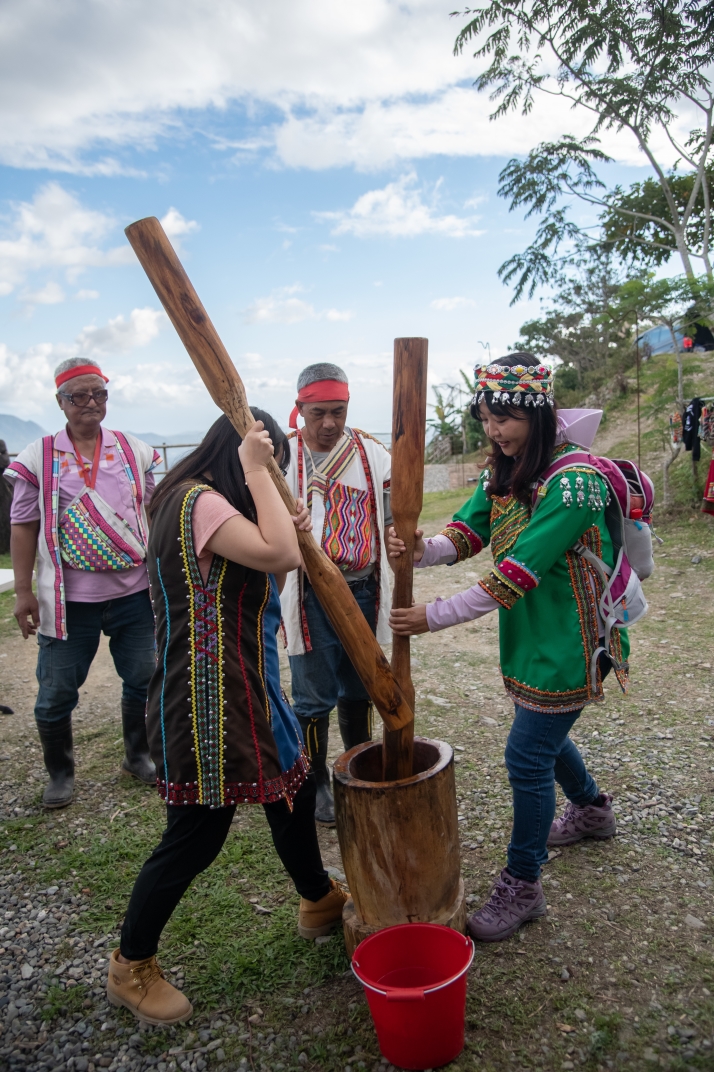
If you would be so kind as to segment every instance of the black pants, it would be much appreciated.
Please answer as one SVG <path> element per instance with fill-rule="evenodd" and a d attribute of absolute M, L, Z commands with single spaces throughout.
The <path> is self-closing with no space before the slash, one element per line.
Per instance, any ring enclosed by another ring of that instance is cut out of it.
<path fill-rule="evenodd" d="M 156 954 L 161 933 L 178 903 L 194 878 L 211 865 L 225 843 L 235 811 L 235 805 L 214 809 L 204 805 L 177 806 L 167 806 L 167 827 L 160 843 L 144 864 L 135 883 L 121 932 L 120 953 L 129 960 L 141 960 Z M 318 901 L 329 892 L 330 882 L 322 863 L 314 819 L 316 789 L 314 776 L 310 774 L 294 799 L 292 813 L 284 800 L 263 805 L 277 853 L 300 895 L 311 901 Z"/>

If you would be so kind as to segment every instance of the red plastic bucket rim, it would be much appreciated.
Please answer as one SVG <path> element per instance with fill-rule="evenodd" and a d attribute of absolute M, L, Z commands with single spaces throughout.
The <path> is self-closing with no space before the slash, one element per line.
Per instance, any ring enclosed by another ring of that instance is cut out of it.
<path fill-rule="evenodd" d="M 426 988 L 386 987 L 382 989 L 367 981 L 361 977 L 358 970 L 360 966 L 356 958 L 359 950 L 359 946 L 353 955 L 351 965 L 353 973 L 359 982 L 367 989 L 393 1000 L 422 1000 L 426 995 L 434 993 L 451 985 L 464 975 L 469 969 L 473 961 L 475 953 L 475 946 L 473 941 L 470 937 L 462 935 L 451 928 L 433 924 L 400 924 L 395 927 L 385 928 L 369 938 L 372 938 L 387 931 L 406 928 L 425 927 L 448 931 L 463 939 L 466 945 L 471 947 L 468 960 L 464 967 L 451 977 L 435 986 Z M 413 999 L 408 996 L 409 990 L 413 992 Z"/>

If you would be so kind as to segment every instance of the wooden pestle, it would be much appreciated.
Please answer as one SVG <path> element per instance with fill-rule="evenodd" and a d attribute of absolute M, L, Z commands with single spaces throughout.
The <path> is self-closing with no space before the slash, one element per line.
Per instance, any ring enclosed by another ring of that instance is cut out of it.
<path fill-rule="evenodd" d="M 391 504 L 395 530 L 406 546 L 406 552 L 395 561 L 395 580 L 392 605 L 398 609 L 412 606 L 414 533 L 421 513 L 423 494 L 428 350 L 428 340 L 423 338 L 400 338 L 395 340 L 394 349 Z M 413 771 L 413 750 L 414 721 L 396 730 L 385 727 L 383 745 L 383 778 L 390 781 L 411 776 Z M 414 710 L 414 689 L 411 678 L 410 637 L 393 635 L 391 669 L 410 706 Z"/>
<path fill-rule="evenodd" d="M 158 219 L 150 217 L 135 222 L 125 229 L 127 237 L 169 317 L 216 405 L 223 411 L 242 437 L 255 422 L 249 408 L 242 380 L 197 295 Z M 388 663 L 340 571 L 326 556 L 311 533 L 298 531 L 298 541 L 310 582 L 363 683 L 387 727 L 394 731 L 413 722 L 413 711 L 396 681 Z M 281 496 L 291 514 L 296 514 L 296 503 L 276 463 L 271 459 L 270 472 Z"/>

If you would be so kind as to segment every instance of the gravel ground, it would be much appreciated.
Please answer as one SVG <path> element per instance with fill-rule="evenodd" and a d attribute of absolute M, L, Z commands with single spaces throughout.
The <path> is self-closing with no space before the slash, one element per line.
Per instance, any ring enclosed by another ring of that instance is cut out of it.
<path fill-rule="evenodd" d="M 38 806 L 44 775 L 32 719 L 35 647 L 12 635 L 0 640 L 0 694 L 17 712 L 2 721 L 0 808 L 0 1069 L 95 1072 L 96 1068 L 196 1072 L 206 1069 L 297 1072 L 303 1069 L 385 1072 L 361 989 L 351 977 L 338 934 L 317 946 L 294 939 L 297 900 L 274 858 L 260 809 L 240 809 L 225 854 L 192 889 L 166 931 L 160 958 L 168 976 L 190 996 L 197 1012 L 190 1024 L 169 1030 L 141 1029 L 127 1012 L 107 1006 L 103 985 L 108 953 L 114 946 L 133 876 L 162 828 L 162 810 L 155 793 L 119 777 L 118 683 L 103 643 L 76 712 L 78 793 L 72 808 L 47 814 Z M 614 793 L 620 831 L 613 841 L 578 845 L 553 854 L 544 876 L 550 912 L 509 942 L 478 950 L 469 979 L 466 1050 L 452 1068 L 480 1072 L 714 1070 L 714 835 L 714 717 L 712 706 L 714 544 L 711 531 L 698 520 L 661 529 L 668 543 L 658 553 L 658 572 L 646 588 L 651 614 L 632 634 L 632 690 L 626 698 L 609 682 L 606 705 L 586 709 L 574 734 L 602 787 Z M 489 620 L 415 640 L 413 660 L 419 734 L 447 739 L 455 746 L 464 879 L 472 907 L 481 903 L 504 860 L 511 813 L 503 750 L 512 712 L 499 683 L 496 624 Z M 418 599 L 463 589 L 488 567 L 467 562 L 447 570 L 426 570 L 416 575 Z M 340 869 L 335 831 L 320 831 L 325 861 Z"/>

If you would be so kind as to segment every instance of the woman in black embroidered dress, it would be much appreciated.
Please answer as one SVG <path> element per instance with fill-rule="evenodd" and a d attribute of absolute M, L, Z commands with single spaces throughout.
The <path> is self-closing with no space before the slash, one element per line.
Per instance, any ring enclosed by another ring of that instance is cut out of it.
<path fill-rule="evenodd" d="M 309 515 L 298 502 L 299 513 L 291 520 L 266 468 L 274 447 L 260 420 L 242 440 L 224 416 L 212 426 L 200 447 L 171 470 L 158 489 L 152 507 L 148 562 L 156 626 L 158 664 L 149 689 L 147 731 L 157 769 L 159 793 L 167 804 L 167 830 L 137 879 L 122 928 L 120 949 L 113 951 L 109 967 L 108 998 L 150 1024 L 171 1024 L 189 1018 L 193 1009 L 185 996 L 165 981 L 155 960 L 161 931 L 193 878 L 212 863 L 226 840 L 237 802 L 263 804 L 278 854 L 301 896 L 298 930 L 309 939 L 329 932 L 341 919 L 346 892 L 329 878 L 322 864 L 314 821 L 315 799 L 314 775 L 310 775 L 298 723 L 280 687 L 276 636 L 280 620 L 279 590 L 288 571 L 300 563 L 295 527 L 310 527 Z"/>

